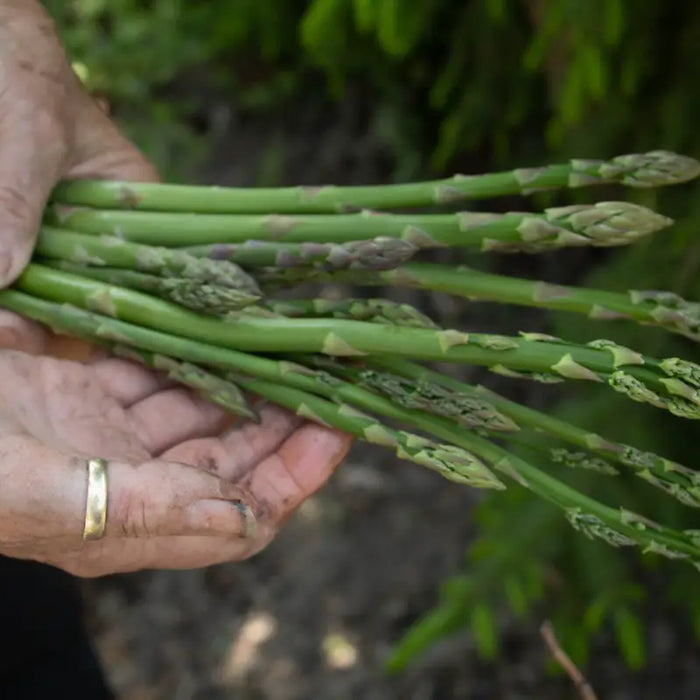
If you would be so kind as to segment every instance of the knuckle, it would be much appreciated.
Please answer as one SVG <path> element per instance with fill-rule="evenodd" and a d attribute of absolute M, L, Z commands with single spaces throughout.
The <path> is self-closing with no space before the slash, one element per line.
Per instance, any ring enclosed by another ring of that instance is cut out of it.
<path fill-rule="evenodd" d="M 131 493 L 127 493 L 116 497 L 110 507 L 109 519 L 112 520 L 112 525 L 123 537 L 138 538 L 150 537 L 152 535 L 147 515 L 148 510 L 146 502 L 141 496 Z"/>

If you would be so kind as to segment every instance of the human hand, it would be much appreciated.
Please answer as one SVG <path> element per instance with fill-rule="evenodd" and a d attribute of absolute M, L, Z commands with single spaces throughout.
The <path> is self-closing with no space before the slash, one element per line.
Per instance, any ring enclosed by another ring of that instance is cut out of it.
<path fill-rule="evenodd" d="M 7 312 L 0 312 L 0 505 L 0 554 L 46 562 L 83 577 L 146 568 L 189 568 L 245 558 L 265 546 L 295 507 L 322 485 L 349 449 L 349 436 L 304 422 L 272 405 L 262 410 L 262 424 L 251 424 L 220 434 L 227 417 L 222 410 L 164 382 L 157 375 L 123 360 L 90 357 L 91 347 L 43 332 L 38 326 Z M 71 69 L 48 17 L 37 0 L 0 0 L 0 288 L 11 283 L 29 261 L 45 203 L 54 185 L 63 178 L 96 177 L 139 181 L 158 179 L 154 170 L 84 91 Z M 109 458 L 109 508 L 105 537 L 97 541 L 82 540 L 86 491 L 85 457 Z M 254 534 L 242 538 L 254 521 Z M 56 357 L 81 358 L 82 364 Z"/>
<path fill-rule="evenodd" d="M 0 0 L 0 232 L 0 288 L 9 285 L 22 270 L 30 258 L 43 210 L 50 193 L 59 180 L 84 177 L 141 181 L 157 180 L 156 171 L 133 145 L 127 141 L 104 112 L 83 88 L 68 62 L 51 20 L 38 0 Z"/>
<path fill-rule="evenodd" d="M 46 562 L 79 576 L 96 576 L 145 568 L 191 568 L 247 558 L 268 544 L 287 517 L 326 480 L 350 447 L 350 436 L 304 422 L 273 405 L 261 408 L 262 424 L 246 422 L 220 433 L 227 420 L 226 412 L 133 363 L 101 355 L 84 364 L 30 353 L 44 353 L 48 336 L 36 326 L 6 312 L 0 312 L 0 343 L 14 348 L 0 352 L 0 512 L 0 554 Z M 106 536 L 96 541 L 82 540 L 87 482 L 85 460 L 89 455 L 110 459 Z"/>

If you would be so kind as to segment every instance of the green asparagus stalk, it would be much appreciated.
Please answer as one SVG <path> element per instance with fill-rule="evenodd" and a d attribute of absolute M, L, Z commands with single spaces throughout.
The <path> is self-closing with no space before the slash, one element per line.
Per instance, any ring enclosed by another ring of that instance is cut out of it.
<path fill-rule="evenodd" d="M 254 279 L 233 262 L 202 259 L 183 252 L 132 243 L 117 237 L 103 236 L 97 237 L 45 226 L 40 231 L 35 251 L 38 255 L 72 262 L 80 265 L 109 266 L 148 273 L 162 277 L 187 278 L 194 283 L 208 284 L 240 291 L 242 301 L 248 298 L 247 304 L 261 298 L 262 294 Z"/>
<path fill-rule="evenodd" d="M 346 364 L 340 370 L 336 361 L 326 358 L 316 358 L 314 362 L 327 367 L 329 362 L 334 362 L 334 373 L 362 381 L 402 405 L 406 405 L 406 391 L 428 397 L 442 392 L 452 392 L 452 402 L 458 405 L 462 401 L 484 399 L 493 410 L 520 429 L 529 428 L 540 434 L 550 435 L 579 448 L 584 452 L 554 451 L 553 458 L 572 467 L 595 469 L 605 473 L 616 473 L 608 465 L 614 463 L 630 470 L 638 477 L 671 495 L 687 506 L 700 508 L 700 473 L 666 458 L 604 437 L 547 414 L 512 401 L 481 385 L 474 386 L 410 361 L 395 359 L 372 358 L 364 362 L 369 369 L 354 368 Z M 401 382 L 394 380 L 397 376 L 405 381 Z M 486 424 L 485 430 L 492 429 Z"/>
<path fill-rule="evenodd" d="M 253 296 L 247 291 L 204 283 L 192 278 L 169 277 L 165 278 L 154 275 L 126 269 L 102 267 L 93 267 L 76 264 L 61 260 L 43 260 L 44 265 L 77 275 L 115 285 L 150 293 L 189 309 L 212 315 L 225 315 L 253 304 L 258 298 Z"/>
<path fill-rule="evenodd" d="M 489 367 L 493 371 L 555 381 L 570 379 L 604 382 L 633 400 L 647 403 L 687 418 L 700 419 L 700 366 L 677 358 L 670 358 L 659 361 L 607 341 L 594 341 L 584 346 L 567 343 L 539 335 L 528 334 L 518 337 L 394 326 L 341 319 L 237 317 L 234 323 L 203 317 L 178 306 L 135 291 L 112 286 L 32 263 L 14 284 L 17 289 L 41 297 L 96 310 L 120 319 L 234 349 L 255 352 L 317 352 L 337 356 L 379 355 L 428 360 L 465 363 Z"/>
<path fill-rule="evenodd" d="M 457 392 L 435 382 L 414 382 L 398 374 L 387 371 L 378 371 L 363 365 L 348 364 L 336 358 L 313 355 L 294 356 L 296 361 L 315 368 L 324 370 L 335 376 L 339 376 L 350 381 L 356 386 L 363 386 L 389 399 L 397 405 L 407 409 L 414 409 L 449 418 L 459 425 L 478 430 L 493 432 L 511 432 L 520 429 L 517 424 L 498 410 L 489 402 L 476 395 L 476 392 Z M 391 364 L 392 360 L 385 360 L 385 364 Z"/>
<path fill-rule="evenodd" d="M 170 379 L 193 390 L 207 400 L 221 406 L 233 414 L 248 418 L 257 423 L 261 422 L 260 417 L 251 407 L 242 390 L 231 379 L 224 379 L 196 365 L 187 362 L 179 361 L 164 355 L 152 353 L 146 353 L 130 347 L 114 344 L 110 346 L 114 354 L 125 358 L 142 362 L 157 370 L 164 372 Z M 90 341 L 94 339 L 89 336 L 83 336 Z"/>
<path fill-rule="evenodd" d="M 656 187 L 684 182 L 695 178 L 700 172 L 700 164 L 693 159 L 666 151 L 653 151 L 648 153 L 623 155 L 607 160 L 591 160 L 573 159 L 567 163 L 477 175 L 457 175 L 446 179 L 404 184 L 341 187 L 331 186 L 272 188 L 238 188 L 208 187 L 165 184 L 141 184 L 122 182 L 78 181 L 61 183 L 52 194 L 53 201 L 65 204 L 107 208 L 120 208 L 150 211 L 214 213 L 264 213 L 272 211 L 282 214 L 317 213 L 335 213 L 367 208 L 378 209 L 421 207 L 466 200 L 488 198 L 560 188 L 577 188 L 594 185 L 620 184 L 631 187 Z"/>
<path fill-rule="evenodd" d="M 316 392 L 337 394 L 344 383 L 339 380 L 317 382 L 316 374 L 305 368 L 169 335 L 63 305 L 45 301 L 14 290 L 0 291 L 0 305 L 75 336 L 102 339 L 155 353 L 163 353 L 191 362 L 242 372 L 245 376 L 236 375 L 239 386 L 297 412 L 306 418 L 352 432 L 362 433 L 362 438 L 397 449 L 395 436 L 376 420 L 361 413 L 358 424 L 351 424 L 350 418 L 359 416 L 356 409 L 321 399 L 313 393 L 290 387 L 289 383 L 310 379 Z M 479 481 L 486 479 L 491 487 L 499 488 L 479 459 L 541 496 L 562 508 L 571 524 L 588 536 L 600 538 L 614 546 L 643 545 L 647 550 L 672 558 L 685 559 L 696 565 L 700 560 L 700 546 L 694 533 L 678 532 L 623 509 L 617 510 L 604 505 L 566 485 L 476 434 L 459 428 L 446 419 L 400 408 L 370 392 L 361 390 L 353 395 L 360 409 L 366 405 L 377 412 L 415 425 L 448 443 L 440 448 L 436 464 L 442 464 L 445 450 L 452 456 L 450 446 L 459 447 L 478 458 L 459 465 L 464 471 L 454 472 L 455 465 L 450 461 L 448 478 Z M 405 457 L 403 450 L 407 447 L 412 458 L 424 458 L 410 451 L 413 447 L 420 453 L 429 450 L 423 438 L 417 438 L 417 442 L 399 443 L 400 456 Z"/>
<path fill-rule="evenodd" d="M 670 225 L 673 221 L 644 207 L 626 202 L 601 202 L 596 204 L 550 208 L 539 214 L 513 212 L 504 214 L 464 212 L 453 214 L 426 214 L 402 215 L 364 211 L 358 214 L 290 216 L 276 214 L 260 216 L 204 214 L 183 214 L 101 210 L 49 208 L 45 214 L 48 222 L 71 230 L 96 234 L 111 234 L 127 240 L 149 245 L 181 247 L 196 245 L 243 243 L 248 240 L 261 240 L 306 243 L 343 243 L 383 237 L 399 238 L 421 248 L 456 246 L 485 251 L 516 252 L 541 252 L 565 247 L 596 246 L 608 247 L 628 244 Z"/>
<path fill-rule="evenodd" d="M 271 290 L 311 281 L 341 283 L 366 286 L 398 286 L 446 293 L 471 300 L 490 301 L 579 313 L 597 320 L 630 320 L 647 325 L 654 325 L 695 340 L 700 340 L 700 303 L 690 302 L 675 294 L 668 292 L 633 290 L 626 293 L 611 292 L 606 290 L 549 284 L 543 281 L 529 280 L 487 273 L 463 266 L 450 266 L 427 263 L 409 263 L 394 270 L 367 272 L 360 274 L 347 271 L 333 273 L 299 270 L 282 270 L 278 268 L 266 268 L 256 274 L 264 288 Z"/>
<path fill-rule="evenodd" d="M 409 241 L 398 238 L 379 237 L 374 239 L 351 241 L 344 243 L 285 243 L 251 240 L 241 243 L 199 245 L 180 248 L 181 251 L 197 257 L 209 258 L 215 260 L 229 260 L 245 267 L 277 266 L 284 268 L 309 267 L 322 270 L 384 270 L 394 268 L 413 257 L 419 248 Z"/>
<path fill-rule="evenodd" d="M 380 298 L 372 299 L 353 298 L 340 300 L 316 299 L 264 300 L 259 304 L 273 315 L 289 317 L 322 317 L 354 320 L 422 328 L 438 328 L 434 321 L 409 304 L 403 304 Z M 251 313 L 255 307 L 249 307 L 245 313 Z"/>

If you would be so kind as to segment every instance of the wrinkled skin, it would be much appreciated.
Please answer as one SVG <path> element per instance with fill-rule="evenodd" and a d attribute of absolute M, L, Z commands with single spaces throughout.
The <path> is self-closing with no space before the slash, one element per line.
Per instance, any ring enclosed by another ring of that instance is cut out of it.
<path fill-rule="evenodd" d="M 262 424 L 233 424 L 223 411 L 140 366 L 101 354 L 82 344 L 60 338 L 9 312 L 0 313 L 0 554 L 45 562 L 84 577 L 149 568 L 190 568 L 246 558 L 268 544 L 288 516 L 310 495 L 322 486 L 350 448 L 349 436 L 304 422 L 274 406 L 262 407 Z M 122 135 L 81 86 L 69 66 L 50 19 L 35 0 L 0 0 L 0 286 L 11 284 L 30 257 L 42 211 L 52 187 L 62 178 L 93 177 L 149 181 L 157 178 L 154 168 Z M 96 456 L 110 459 L 108 526 L 103 540 L 82 540 L 86 490 L 85 457 Z"/>

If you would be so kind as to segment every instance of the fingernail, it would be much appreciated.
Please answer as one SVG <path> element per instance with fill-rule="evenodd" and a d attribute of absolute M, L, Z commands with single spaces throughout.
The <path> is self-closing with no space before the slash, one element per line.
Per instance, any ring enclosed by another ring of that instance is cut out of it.
<path fill-rule="evenodd" d="M 252 539 L 257 534 L 257 519 L 251 508 L 244 502 L 239 500 L 230 503 L 239 511 L 243 525 L 241 533 L 241 537 L 247 539 Z"/>
<path fill-rule="evenodd" d="M 237 536 L 243 539 L 251 539 L 257 534 L 257 520 L 251 508 L 243 501 L 239 500 L 207 499 L 193 504 L 187 510 L 187 526 L 191 533 L 214 535 Z"/>

